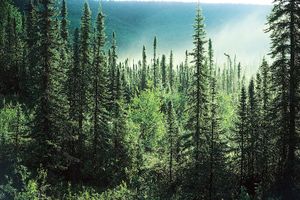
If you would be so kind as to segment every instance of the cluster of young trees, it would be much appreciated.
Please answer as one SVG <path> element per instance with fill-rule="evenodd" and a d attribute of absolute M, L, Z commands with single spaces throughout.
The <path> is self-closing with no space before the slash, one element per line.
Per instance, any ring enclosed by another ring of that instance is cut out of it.
<path fill-rule="evenodd" d="M 70 31 L 69 27 L 67 1 L 63 0 L 57 4 L 54 0 L 30 1 L 23 14 L 8 0 L 0 1 L 0 93 L 1 101 L 0 120 L 1 142 L 0 151 L 1 179 L 0 198 L 18 198 L 35 186 L 21 186 L 17 183 L 5 182 L 4 177 L 5 173 L 17 180 L 19 176 L 11 172 L 12 167 L 18 169 L 24 165 L 32 172 L 32 177 L 37 177 L 37 184 L 42 186 L 34 191 L 39 193 L 37 198 L 80 199 L 75 193 L 67 197 L 61 184 L 71 181 L 73 189 L 83 185 L 92 186 L 104 194 L 94 199 L 250 199 L 266 199 L 272 197 L 280 197 L 284 199 L 299 199 L 299 153 L 299 117 L 300 68 L 299 64 L 300 4 L 297 0 L 276 0 L 268 22 L 272 43 L 271 51 L 272 61 L 271 66 L 264 58 L 256 76 L 248 80 L 243 74 L 241 64 L 226 54 L 228 62 L 224 68 L 217 67 L 214 61 L 213 42 L 207 39 L 201 9 L 197 7 L 193 39 L 194 49 L 190 52 L 186 51 L 186 60 L 178 65 L 173 62 L 174 56 L 172 50 L 168 56 L 158 54 L 159 40 L 155 37 L 153 43 L 153 54 L 149 56 L 144 45 L 140 61 L 131 65 L 126 59 L 123 63 L 118 61 L 116 36 L 113 32 L 109 43 L 105 31 L 105 17 L 100 4 L 97 18 L 93 21 L 88 3 L 84 3 L 80 27 Z M 22 192 L 9 192 L 7 184 L 19 188 Z M 41 194 L 46 182 L 52 186 L 45 191 L 46 198 Z M 35 174 L 42 169 L 43 181 Z M 87 194 L 74 191 L 84 199 Z M 49 177 L 44 177 L 46 170 Z"/>

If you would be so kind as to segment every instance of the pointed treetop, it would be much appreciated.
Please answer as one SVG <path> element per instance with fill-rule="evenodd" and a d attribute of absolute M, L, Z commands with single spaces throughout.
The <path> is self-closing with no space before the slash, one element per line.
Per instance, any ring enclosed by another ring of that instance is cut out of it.
<path fill-rule="evenodd" d="M 200 16 L 202 12 L 200 5 L 200 0 L 197 1 L 197 6 L 196 11 L 197 9 L 197 15 L 199 15 Z"/>
<path fill-rule="evenodd" d="M 67 11 L 67 5 L 66 0 L 62 0 L 62 6 L 61 15 L 64 16 L 66 15 Z"/>
<path fill-rule="evenodd" d="M 146 62 L 146 49 L 144 45 L 143 46 L 143 54 L 142 52 L 143 59 L 143 63 Z"/>
<path fill-rule="evenodd" d="M 61 18 L 62 16 L 61 23 L 61 36 L 64 41 L 67 41 L 69 36 L 68 29 L 67 11 L 67 5 L 66 0 L 64 0 L 62 1 L 61 14 Z"/>
<path fill-rule="evenodd" d="M 112 37 L 112 47 L 116 48 L 116 35 L 114 31 L 113 30 Z"/>
<path fill-rule="evenodd" d="M 85 0 L 84 5 L 84 13 L 86 14 L 90 14 L 91 12 L 88 1 L 86 0 Z"/>
<path fill-rule="evenodd" d="M 99 2 L 98 13 L 103 15 L 103 11 L 102 0 L 99 0 Z"/>
<path fill-rule="evenodd" d="M 100 2 L 99 6 L 97 18 L 97 23 L 101 23 L 100 22 L 104 24 L 103 20 L 105 16 L 104 15 L 102 9 L 101 3 Z"/>

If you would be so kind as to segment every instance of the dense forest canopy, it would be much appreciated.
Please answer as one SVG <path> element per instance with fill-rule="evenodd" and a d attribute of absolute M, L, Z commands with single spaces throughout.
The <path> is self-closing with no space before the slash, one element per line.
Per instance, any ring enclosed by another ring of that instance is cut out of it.
<path fill-rule="evenodd" d="M 217 64 L 214 43 L 207 32 L 201 6 L 195 4 L 193 31 L 191 46 L 182 56 L 177 56 L 171 48 L 167 54 L 160 54 L 160 38 L 153 35 L 151 46 L 140 46 L 140 59 L 133 63 L 119 58 L 118 31 L 107 32 L 107 17 L 100 2 L 96 13 L 92 13 L 88 0 L 84 2 L 78 24 L 70 20 L 67 0 L 31 0 L 21 5 L 20 1 L 2 0 L 0 5 L 0 199 L 71 199 L 152 199 L 189 199 L 193 200 L 238 199 L 272 199 L 295 200 L 300 199 L 300 88 L 300 2 L 296 0 L 275 0 L 271 14 L 265 19 L 267 26 L 265 33 L 270 35 L 271 46 L 269 52 L 270 59 L 262 58 L 254 76 L 246 76 L 244 62 L 234 55 L 224 54 L 227 59 L 225 66 Z M 185 58 L 178 63 L 173 61 L 178 57 Z"/>

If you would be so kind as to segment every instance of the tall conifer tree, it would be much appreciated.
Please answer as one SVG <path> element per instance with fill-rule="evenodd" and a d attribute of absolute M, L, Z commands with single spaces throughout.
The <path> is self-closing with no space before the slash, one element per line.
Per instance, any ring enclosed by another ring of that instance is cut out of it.
<path fill-rule="evenodd" d="M 170 57 L 169 70 L 169 74 L 168 72 L 169 76 L 169 85 L 171 92 L 173 91 L 174 83 L 174 77 L 175 79 L 174 75 L 174 71 L 173 66 L 174 68 L 173 63 L 173 51 L 170 52 Z"/>
<path fill-rule="evenodd" d="M 172 184 L 174 180 L 175 171 L 176 167 L 176 163 L 178 160 L 178 128 L 176 120 L 176 115 L 174 111 L 173 104 L 170 100 L 167 107 L 167 129 L 169 148 L 168 152 L 169 151 L 168 155 L 169 159 L 169 183 Z"/>
<path fill-rule="evenodd" d="M 110 84 L 109 88 L 110 98 L 110 108 L 111 110 L 115 110 L 116 108 L 115 101 L 116 103 L 116 80 L 117 64 L 117 49 L 116 36 L 115 32 L 113 32 L 112 37 L 112 42 L 110 50 L 109 62 L 110 67 L 109 65 Z"/>
<path fill-rule="evenodd" d="M 236 129 L 234 139 L 237 145 L 236 152 L 238 163 L 239 169 L 240 187 L 244 186 L 243 185 L 246 177 L 246 169 L 247 165 L 246 158 L 247 138 L 247 99 L 246 90 L 243 82 L 241 89 L 239 104 L 238 113 L 238 120 L 236 125 Z"/>
<path fill-rule="evenodd" d="M 158 79 L 157 66 L 157 60 L 156 62 L 157 58 L 156 60 L 157 56 L 157 39 L 156 37 L 154 38 L 153 47 L 154 51 L 153 56 L 153 74 L 154 88 L 156 88 L 158 83 Z"/>
<path fill-rule="evenodd" d="M 194 36 L 193 34 L 194 42 L 193 40 L 194 48 L 191 54 L 193 57 L 193 62 L 194 66 L 193 73 L 194 71 L 193 78 L 191 84 L 189 99 L 190 110 L 187 129 L 188 129 L 192 137 L 192 155 L 194 166 L 194 173 L 193 180 L 195 191 L 194 190 L 195 199 L 199 199 L 201 194 L 200 183 L 201 175 L 200 168 L 206 158 L 204 157 L 206 156 L 203 151 L 205 147 L 205 136 L 207 133 L 207 118 L 206 116 L 208 112 L 207 85 L 207 71 L 205 63 L 205 46 L 204 46 L 206 42 L 205 37 L 205 33 L 202 15 L 199 6 L 197 9 L 195 22 L 194 27 Z"/>
<path fill-rule="evenodd" d="M 63 85 L 65 76 L 59 67 L 58 40 L 58 22 L 53 20 L 55 15 L 54 2 L 50 0 L 45 0 L 40 3 L 41 9 L 39 13 L 40 17 L 39 23 L 40 31 L 40 46 L 39 50 L 41 58 L 39 63 L 41 67 L 40 72 L 41 78 L 41 85 L 39 89 L 39 97 L 37 101 L 38 102 L 34 122 L 34 128 L 32 134 L 32 138 L 34 139 L 33 150 L 36 160 L 32 163 L 37 165 L 41 164 L 50 169 L 62 169 L 66 167 L 63 158 L 60 156 L 64 155 L 62 146 L 65 135 L 68 131 L 67 126 L 67 105 L 65 93 Z"/>
<path fill-rule="evenodd" d="M 300 22 L 300 2 L 296 0 L 290 0 L 286 1 L 282 0 L 275 0 L 272 12 L 268 19 L 269 28 L 268 30 L 271 34 L 272 45 L 271 50 L 271 55 L 275 60 L 271 66 L 273 76 L 274 76 L 276 92 L 275 104 L 280 105 L 275 112 L 277 113 L 277 127 L 275 128 L 280 136 L 281 140 L 281 145 L 284 149 L 282 150 L 281 161 L 282 161 L 281 166 L 282 169 L 280 177 L 278 179 L 282 184 L 281 190 L 284 198 L 296 198 L 295 192 L 291 192 L 291 188 L 295 188 L 293 180 L 295 173 L 296 148 L 299 140 L 298 137 L 296 120 L 298 116 L 299 110 L 298 106 L 299 104 L 299 99 L 297 96 L 297 90 L 299 86 L 299 76 L 300 72 L 299 67 L 299 61 L 297 61 L 297 57 L 299 57 L 299 37 L 300 29 L 298 25 Z M 286 129 L 289 132 L 286 134 Z"/>
<path fill-rule="evenodd" d="M 78 111 L 78 122 L 79 142 L 79 147 L 80 151 L 84 151 L 84 129 L 83 129 L 85 118 L 86 112 L 88 108 L 88 89 L 90 84 L 89 80 L 91 65 L 91 12 L 89 6 L 87 2 L 84 2 L 83 14 L 81 18 L 80 36 L 79 55 L 79 60 L 80 70 L 79 78 L 78 83 L 79 81 L 79 86 L 77 89 L 79 98 Z"/>
<path fill-rule="evenodd" d="M 164 89 L 167 88 L 167 71 L 166 60 L 166 56 L 164 55 L 162 55 L 161 66 L 162 83 L 162 86 Z"/>
<path fill-rule="evenodd" d="M 68 41 L 69 34 L 68 31 L 68 26 L 67 13 L 68 15 L 67 10 L 67 4 L 66 0 L 64 0 L 62 1 L 61 14 L 61 37 L 64 41 Z"/>
<path fill-rule="evenodd" d="M 142 70 L 141 74 L 142 72 L 141 77 L 141 90 L 145 90 L 147 87 L 147 68 L 146 55 L 146 51 L 145 46 L 143 46 L 142 59 Z"/>
<path fill-rule="evenodd" d="M 91 91 L 93 99 L 92 104 L 92 111 L 93 119 L 92 117 L 93 125 L 93 140 L 92 142 L 93 172 L 98 174 L 104 176 L 103 166 L 107 165 L 109 159 L 108 152 L 110 148 L 109 143 L 110 138 L 109 121 L 108 104 L 109 100 L 108 87 L 108 73 L 106 60 L 104 51 L 105 41 L 106 40 L 104 24 L 104 16 L 100 5 L 98 16 L 97 15 L 96 27 L 94 59 L 92 69 L 91 79 L 92 81 L 92 89 Z"/>

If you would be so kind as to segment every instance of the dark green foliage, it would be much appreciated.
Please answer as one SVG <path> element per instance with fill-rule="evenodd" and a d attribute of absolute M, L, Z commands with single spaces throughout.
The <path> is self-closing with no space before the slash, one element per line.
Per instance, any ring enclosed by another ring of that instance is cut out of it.
<path fill-rule="evenodd" d="M 41 83 L 38 93 L 37 104 L 35 114 L 35 118 L 33 124 L 33 128 L 31 136 L 33 140 L 32 149 L 32 153 L 36 159 L 31 160 L 31 164 L 37 167 L 41 164 L 43 166 L 51 170 L 64 169 L 67 163 L 64 158 L 64 150 L 61 146 L 64 144 L 65 136 L 68 130 L 66 92 L 63 85 L 64 83 L 65 77 L 64 73 L 59 64 L 60 59 L 58 49 L 59 34 L 57 31 L 58 23 L 52 19 L 55 14 L 52 1 L 42 1 L 40 4 L 41 10 L 38 12 L 40 17 L 38 22 L 40 29 L 40 37 L 39 39 L 40 43 L 39 50 L 41 58 L 39 61 L 40 71 L 39 71 Z"/>
<path fill-rule="evenodd" d="M 183 89 L 185 93 L 188 93 L 190 80 L 190 71 L 188 61 L 189 63 L 188 58 L 188 51 L 186 51 L 185 54 L 184 70 L 183 77 Z"/>
<path fill-rule="evenodd" d="M 161 66 L 162 82 L 162 86 L 163 88 L 167 88 L 167 71 L 166 60 L 166 56 L 164 55 L 162 55 Z"/>
<path fill-rule="evenodd" d="M 190 148 L 192 160 L 192 172 L 191 176 L 193 177 L 190 182 L 191 191 L 193 192 L 194 199 L 200 199 L 204 191 L 204 187 L 200 184 L 203 180 L 204 176 L 204 166 L 207 154 L 205 153 L 206 145 L 206 139 L 208 120 L 207 113 L 208 115 L 208 72 L 207 67 L 205 64 L 205 50 L 204 46 L 206 42 L 205 38 L 205 34 L 202 13 L 201 15 L 200 7 L 197 10 L 195 22 L 194 27 L 194 49 L 191 54 L 193 57 L 193 75 L 190 88 L 189 101 L 189 117 L 187 125 L 188 134 L 190 134 L 191 138 L 191 143 Z"/>
<path fill-rule="evenodd" d="M 257 166 L 261 177 L 262 196 L 266 196 L 266 191 L 270 188 L 272 178 L 276 173 L 272 167 L 275 163 L 271 162 L 274 158 L 274 154 L 276 154 L 274 150 L 275 143 L 274 142 L 274 138 L 272 138 L 272 127 L 273 121 L 271 112 L 272 108 L 271 106 L 272 98 L 271 91 L 272 93 L 271 86 L 271 77 L 270 68 L 266 60 L 263 59 L 259 72 L 257 76 L 257 85 L 256 90 L 257 94 L 256 96 L 259 109 L 258 113 L 259 113 L 258 119 L 261 121 L 259 133 L 259 145 L 258 149 L 260 153 L 259 154 Z"/>
<path fill-rule="evenodd" d="M 79 48 L 78 54 L 79 62 L 73 64 L 79 64 L 78 71 L 78 76 L 76 81 L 78 86 L 71 92 L 78 93 L 74 95 L 78 96 L 78 102 L 76 110 L 77 119 L 76 120 L 78 135 L 78 149 L 77 153 L 79 158 L 82 159 L 83 155 L 84 147 L 84 140 L 85 136 L 84 125 L 85 117 L 88 107 L 89 109 L 88 102 L 88 95 L 89 95 L 88 91 L 90 84 L 89 80 L 91 67 L 91 35 L 92 37 L 91 30 L 91 14 L 89 6 L 86 2 L 83 9 L 83 14 L 81 18 L 81 24 L 79 38 Z"/>
<path fill-rule="evenodd" d="M 207 107 L 206 91 L 207 89 L 207 73 L 204 62 L 205 58 L 204 52 L 205 36 L 203 20 L 200 8 L 198 8 L 194 27 L 195 31 L 194 36 L 194 51 L 191 53 L 193 56 L 194 71 L 191 89 L 190 99 L 191 107 L 190 122 L 189 127 L 193 135 L 194 139 L 195 150 L 194 154 L 195 158 L 195 163 L 200 162 L 200 149 L 203 143 L 202 139 L 205 133 L 205 127 L 204 117 Z"/>
<path fill-rule="evenodd" d="M 209 75 L 212 76 L 213 74 L 213 63 L 214 65 L 213 60 L 213 56 L 214 56 L 213 54 L 212 43 L 211 39 L 209 39 L 208 48 L 208 56 L 209 62 L 208 60 L 209 64 Z"/>
<path fill-rule="evenodd" d="M 246 144 L 247 164 L 247 178 L 246 182 L 248 190 L 250 190 L 253 194 L 255 191 L 255 179 L 258 173 L 257 174 L 258 168 L 257 170 L 258 152 L 258 142 L 260 142 L 256 139 L 260 136 L 258 134 L 259 128 L 260 128 L 257 120 L 258 118 L 258 110 L 257 99 L 255 89 L 254 81 L 255 80 L 251 79 L 249 85 L 248 92 L 248 96 L 247 121 L 248 119 L 247 126 L 247 130 L 248 134 L 246 136 L 246 140 L 247 146 Z"/>
<path fill-rule="evenodd" d="M 126 141 L 126 138 L 128 130 L 126 118 L 124 99 L 124 85 L 121 72 L 121 68 L 120 65 L 117 69 L 116 80 L 116 108 L 115 112 L 113 116 L 113 120 L 112 125 L 113 123 L 112 133 L 113 131 L 112 137 L 113 143 L 112 147 L 113 155 L 113 164 L 112 169 L 114 175 L 112 179 L 113 184 L 118 184 L 122 181 L 127 180 L 126 169 L 131 164 L 130 158 L 128 154 L 128 149 Z"/>
<path fill-rule="evenodd" d="M 116 80 L 117 62 L 117 50 L 116 37 L 114 32 L 113 31 L 112 40 L 112 45 L 109 52 L 109 69 L 110 81 L 109 85 L 110 101 L 110 110 L 115 110 L 116 108 L 115 101 L 116 103 Z"/>
<path fill-rule="evenodd" d="M 28 6 L 28 13 L 26 19 L 26 37 L 25 39 L 27 48 L 26 53 L 26 71 L 27 75 L 26 76 L 26 80 L 24 84 L 26 89 L 24 92 L 24 97 L 27 102 L 33 106 L 35 105 L 37 97 L 37 91 L 40 85 L 38 84 L 39 80 L 38 55 L 39 57 L 38 46 L 39 48 L 38 31 L 38 17 L 36 7 L 31 2 Z"/>
<path fill-rule="evenodd" d="M 68 32 L 68 28 L 67 11 L 67 5 L 66 0 L 64 0 L 62 1 L 61 16 L 62 17 L 61 24 L 61 37 L 64 41 L 68 41 L 69 34 Z"/>
<path fill-rule="evenodd" d="M 142 69 L 141 76 L 141 87 L 140 85 L 141 90 L 145 90 L 147 87 L 147 68 L 146 55 L 146 51 L 145 46 L 143 46 L 142 61 L 142 67 L 141 71 Z"/>
<path fill-rule="evenodd" d="M 78 158 L 80 150 L 76 147 L 79 141 L 79 137 L 80 133 L 79 131 L 80 103 L 80 93 L 78 90 L 80 87 L 81 76 L 79 52 L 80 52 L 79 45 L 79 30 L 75 29 L 73 38 L 74 42 L 73 41 L 72 56 L 72 63 L 70 63 L 70 67 L 67 73 L 67 84 L 66 82 L 68 101 L 68 105 L 69 109 L 68 114 L 68 118 L 70 123 L 69 132 L 68 143 L 65 145 L 68 147 L 70 154 L 74 156 L 74 158 Z M 74 171 L 74 162 L 70 168 L 71 176 L 75 176 Z M 76 159 L 75 162 L 79 162 Z"/>
<path fill-rule="evenodd" d="M 268 199 L 278 196 L 284 199 L 298 199 L 299 193 L 299 141 L 299 30 L 299 2 L 294 0 L 277 0 L 268 23 L 272 41 L 271 53 L 273 61 L 270 67 L 264 57 L 255 78 L 246 79 L 241 63 L 225 54 L 228 62 L 222 67 L 215 65 L 212 39 L 206 42 L 203 18 L 199 7 L 196 14 L 193 39 L 194 48 L 191 53 L 185 52 L 185 60 L 178 64 L 171 50 L 169 59 L 158 53 L 156 36 L 153 42 L 153 58 L 147 58 L 144 45 L 141 60 L 131 62 L 131 58 L 118 62 L 116 35 L 112 33 L 111 44 L 106 43 L 105 18 L 101 4 L 94 24 L 88 3 L 84 2 L 80 28 L 75 28 L 73 37 L 69 37 L 69 26 L 67 4 L 65 0 L 58 2 L 51 0 L 29 1 L 24 17 L 8 0 L 0 2 L 0 116 L 0 199 L 169 199 Z M 190 65 L 189 56 L 193 59 Z"/>
<path fill-rule="evenodd" d="M 174 112 L 173 104 L 171 101 L 168 103 L 167 114 L 167 129 L 168 139 L 169 159 L 169 181 L 170 185 L 172 185 L 174 180 L 177 178 L 174 178 L 175 174 L 176 164 L 178 165 L 179 157 L 179 146 L 178 127 L 176 119 L 176 116 Z"/>
<path fill-rule="evenodd" d="M 100 7 L 100 9 L 97 17 L 96 28 L 96 36 L 93 42 L 95 45 L 91 77 L 91 89 L 92 101 L 91 105 L 92 117 L 92 146 L 91 151 L 92 165 L 90 166 L 88 171 L 92 174 L 97 174 L 98 176 L 102 175 L 101 182 L 107 182 L 108 177 L 105 173 L 101 166 L 107 166 L 109 162 L 109 157 L 108 153 L 110 149 L 110 131 L 109 124 L 110 116 L 108 110 L 109 103 L 108 78 L 108 72 L 104 49 L 106 39 L 104 27 L 104 16 Z"/>
<path fill-rule="evenodd" d="M 295 187 L 293 180 L 295 175 L 296 166 L 296 151 L 299 141 L 299 134 L 297 131 L 297 119 L 299 111 L 299 100 L 297 90 L 299 87 L 299 54 L 299 30 L 299 8 L 300 2 L 293 0 L 286 1 L 276 0 L 271 14 L 268 19 L 269 31 L 271 35 L 272 44 L 271 49 L 271 55 L 274 60 L 273 64 L 271 66 L 272 75 L 274 79 L 275 98 L 274 101 L 275 107 L 273 108 L 275 119 L 274 127 L 279 137 L 279 145 L 281 149 L 279 174 L 278 181 L 282 183 L 281 192 L 284 198 L 296 198 L 297 194 L 290 189 Z"/>
<path fill-rule="evenodd" d="M 0 5 L 1 9 L 0 38 L 0 95 L 10 95 L 12 96 L 20 94 L 22 89 L 24 90 L 23 86 L 21 82 L 24 77 L 25 70 L 25 66 L 21 66 L 23 63 L 23 49 L 24 45 L 23 38 L 23 33 L 24 25 L 22 22 L 22 17 L 18 10 L 7 1 L 1 1 Z"/>
<path fill-rule="evenodd" d="M 213 54 L 212 43 L 210 40 L 209 45 L 209 49 L 208 54 L 211 65 L 210 68 L 210 84 L 209 91 L 210 89 L 209 96 L 209 116 L 208 139 L 208 152 L 209 156 L 208 161 L 209 164 L 207 168 L 209 175 L 207 186 L 208 189 L 206 197 L 208 199 L 213 199 L 220 198 L 224 197 L 224 190 L 226 190 L 226 186 L 222 186 L 223 182 L 222 177 L 228 177 L 229 173 L 227 171 L 226 166 L 228 165 L 225 152 L 228 151 L 228 144 L 225 144 L 224 140 L 222 139 L 222 135 L 224 135 L 224 131 L 221 126 L 220 109 L 218 103 L 218 96 L 220 93 L 217 89 L 217 85 L 216 72 L 213 65 Z"/>
<path fill-rule="evenodd" d="M 153 44 L 154 53 L 153 56 L 153 80 L 154 88 L 156 88 L 158 84 L 159 76 L 158 78 L 158 73 L 157 58 L 157 39 L 155 36 Z"/>
<path fill-rule="evenodd" d="M 174 84 L 175 80 L 173 79 L 175 79 L 174 75 L 173 62 L 173 53 L 171 50 L 170 54 L 170 58 L 169 71 L 168 76 L 169 74 L 169 86 L 171 91 L 173 91 Z"/>
<path fill-rule="evenodd" d="M 237 158 L 239 175 L 240 187 L 244 184 L 246 173 L 246 149 L 247 145 L 246 141 L 247 137 L 247 129 L 246 131 L 247 123 L 247 104 L 246 99 L 247 101 L 246 90 L 244 85 L 243 83 L 241 90 L 239 106 L 238 117 L 238 121 L 236 127 L 236 132 L 234 138 L 236 139 L 234 139 L 237 145 L 236 149 L 236 154 Z"/>

